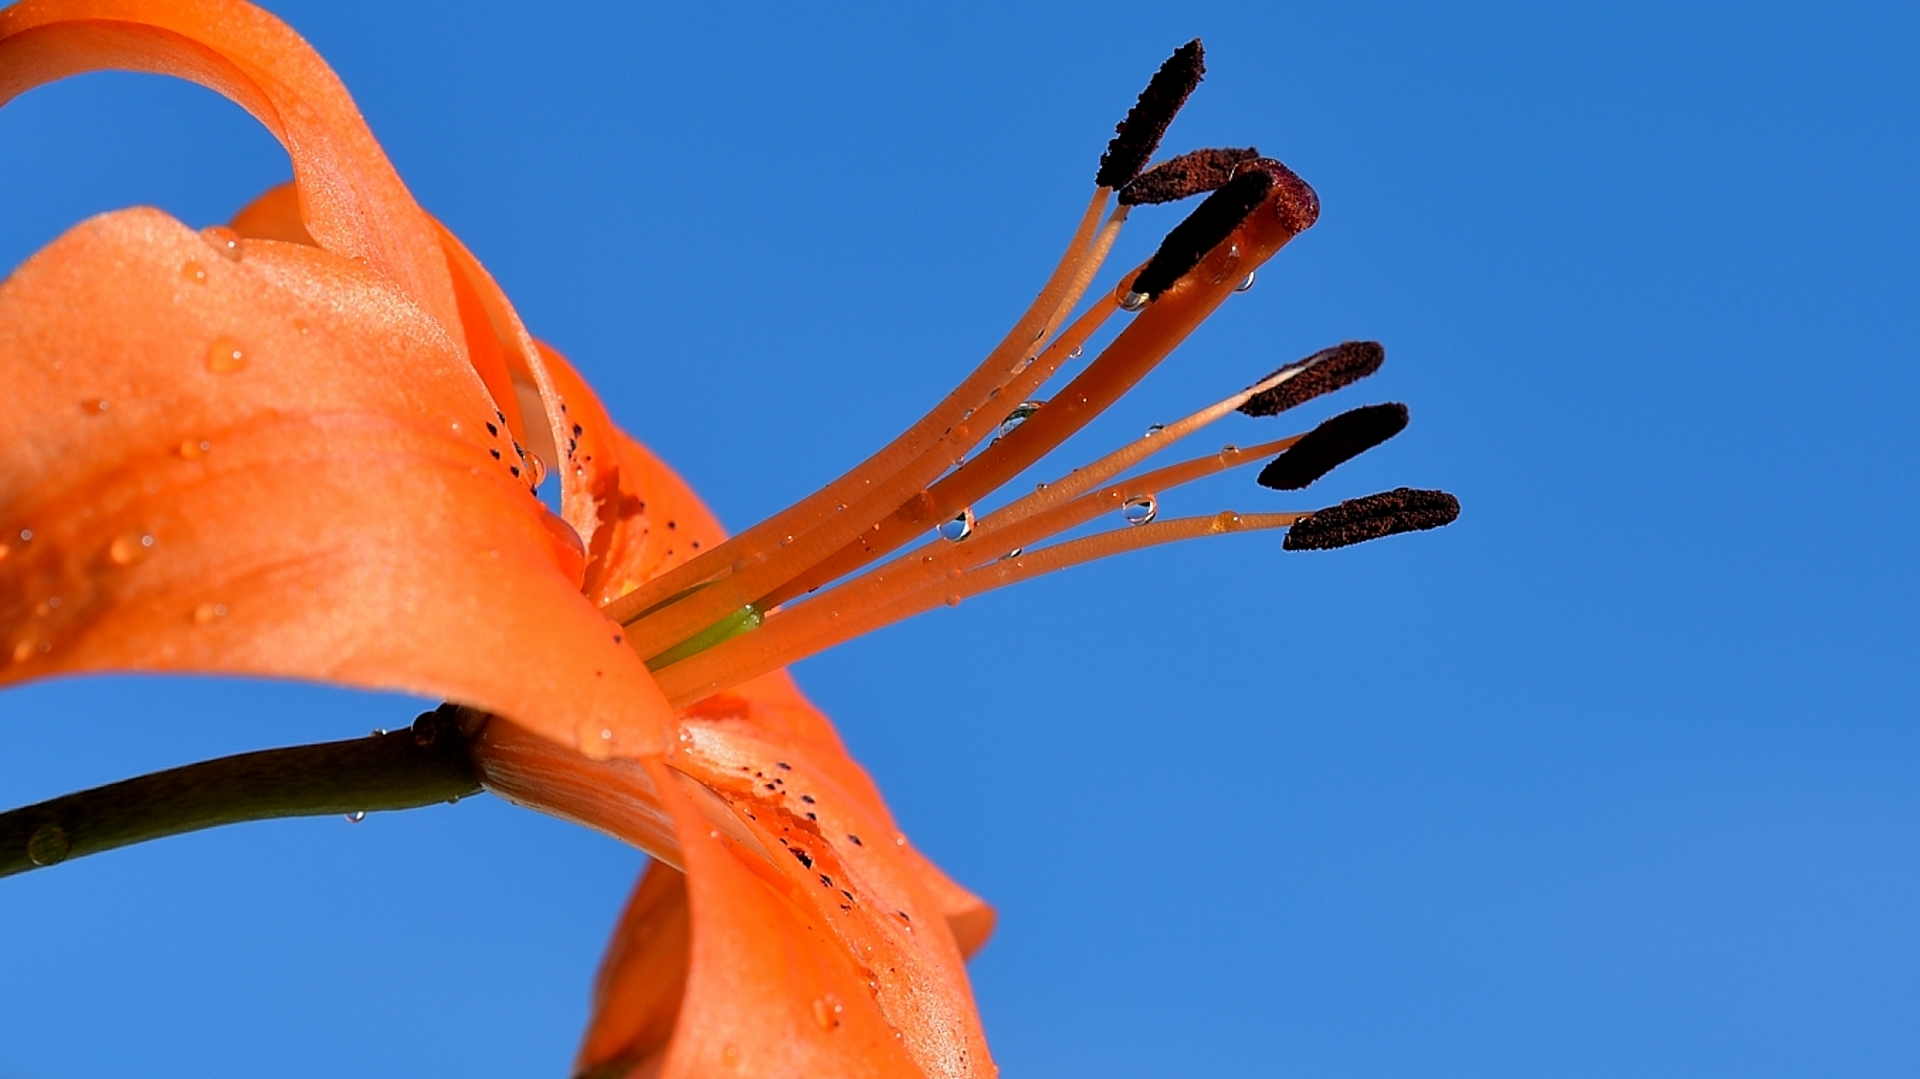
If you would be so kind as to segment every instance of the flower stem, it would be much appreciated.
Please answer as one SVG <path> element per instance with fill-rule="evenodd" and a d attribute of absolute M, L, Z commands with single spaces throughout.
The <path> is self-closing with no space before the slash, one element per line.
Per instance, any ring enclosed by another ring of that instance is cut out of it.
<path fill-rule="evenodd" d="M 102 851 L 222 825 L 267 819 L 405 809 L 452 801 L 481 791 L 455 709 L 446 706 L 420 716 L 412 727 L 358 739 L 253 752 L 180 767 L 68 795 L 0 814 L 0 878 Z"/>

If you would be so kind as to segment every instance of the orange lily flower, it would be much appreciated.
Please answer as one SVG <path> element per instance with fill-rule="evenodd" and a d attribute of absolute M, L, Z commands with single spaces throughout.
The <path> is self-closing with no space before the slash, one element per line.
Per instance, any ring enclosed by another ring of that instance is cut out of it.
<path fill-rule="evenodd" d="M 907 845 L 869 779 L 782 668 L 852 635 L 1032 575 L 1154 542 L 1288 526 L 1288 547 L 1328 547 L 1447 522 L 1458 509 L 1447 495 L 1399 490 L 1319 512 L 1156 520 L 1158 491 L 1280 452 L 1261 482 L 1294 490 L 1405 425 L 1400 405 L 1355 411 L 1310 433 L 1120 478 L 1142 460 L 1231 411 L 1268 415 L 1372 372 L 1378 346 L 1330 348 L 982 517 L 971 509 L 1126 391 L 1318 213 L 1312 191 L 1283 167 L 1246 150 L 1190 154 L 1142 174 L 1161 132 L 1201 74 L 1198 42 L 1174 53 L 1116 137 L 1065 260 L 1003 344 L 929 416 L 847 476 L 731 540 L 678 476 L 616 426 L 567 361 L 532 337 L 479 262 L 411 198 L 333 73 L 291 29 L 243 0 L 26 0 L 0 12 L 0 103 L 47 81 L 102 67 L 168 73 L 217 89 L 256 116 L 288 149 L 295 176 L 221 227 L 196 230 L 150 208 L 107 213 L 76 226 L 0 283 L 0 357 L 17 404 L 0 417 L 0 678 L 8 682 L 91 671 L 171 671 L 314 679 L 455 701 L 488 790 L 636 843 L 654 857 L 609 948 L 578 1066 L 580 1075 L 992 1076 L 962 963 L 990 933 L 994 913 Z M 1213 192 L 1148 264 L 1069 323 L 1131 205 Z M 1050 403 L 1022 402 L 1121 315 L 1128 324 Z M 1118 509 L 1123 528 L 1035 548 Z M 548 468 L 562 481 L 558 515 L 536 496 Z M 883 563 L 938 523 L 942 535 Z"/>

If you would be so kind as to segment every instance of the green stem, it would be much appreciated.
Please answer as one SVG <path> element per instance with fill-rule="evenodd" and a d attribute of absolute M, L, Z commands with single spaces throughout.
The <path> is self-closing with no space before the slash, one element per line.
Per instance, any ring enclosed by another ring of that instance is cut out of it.
<path fill-rule="evenodd" d="M 60 797 L 0 815 L 0 878 L 127 845 L 227 824 L 286 817 L 344 814 L 415 808 L 458 799 L 481 791 L 453 706 L 421 715 L 410 728 L 364 738 L 255 752 L 198 763 Z"/>

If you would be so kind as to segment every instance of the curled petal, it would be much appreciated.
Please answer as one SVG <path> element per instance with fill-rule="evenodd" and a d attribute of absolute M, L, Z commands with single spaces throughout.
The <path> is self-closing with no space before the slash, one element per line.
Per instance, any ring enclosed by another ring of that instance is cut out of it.
<path fill-rule="evenodd" d="M 309 678 L 441 697 L 485 709 L 593 754 L 658 752 L 669 713 L 655 685 L 612 625 L 575 591 L 583 560 L 577 537 L 535 499 L 479 381 L 443 328 L 382 276 L 314 246 L 246 240 L 238 258 L 156 210 L 129 210 L 86 221 L 20 267 L 0 288 L 0 359 L 13 399 L 0 424 L 0 682 L 94 670 L 190 671 Z"/>
<path fill-rule="evenodd" d="M 697 726 L 692 748 L 674 755 L 675 767 L 644 761 L 676 822 L 686 874 L 653 869 L 636 894 L 601 979 L 596 1012 L 580 1061 L 583 1074 L 598 1077 L 649 1075 L 678 1079 L 720 1074 L 873 1077 L 984 1077 L 995 1073 L 976 1020 L 957 948 L 910 871 L 888 853 L 892 837 L 864 848 L 839 846 L 825 837 L 829 829 L 878 825 L 797 760 L 784 771 L 749 739 L 722 747 Z M 792 776 L 790 792 L 761 791 L 771 780 L 752 774 Z M 725 780 L 718 789 L 678 768 L 681 764 Z M 683 972 L 686 988 L 677 1002 L 663 989 Z M 687 960 L 682 968 L 676 954 L 684 936 Z M 677 928 L 683 901 L 688 929 Z"/>
<path fill-rule="evenodd" d="M 458 340 L 461 323 L 433 226 L 394 171 L 340 81 L 304 40 L 278 19 L 242 0 L 26 0 L 0 11 L 0 105 L 37 85 L 89 71 L 115 69 L 174 75 L 216 90 L 250 112 L 284 145 L 291 156 L 305 228 L 320 245 L 343 257 L 362 258 Z"/>
<path fill-rule="evenodd" d="M 807 758 L 810 768 L 827 777 L 839 795 L 853 804 L 887 837 L 900 838 L 900 833 L 874 782 L 848 753 L 828 718 L 806 698 L 784 669 L 757 678 L 695 704 L 685 712 L 690 720 L 703 721 L 717 730 L 732 728 L 751 731 L 752 739 L 764 744 L 791 746 Z M 911 845 L 891 840 L 894 856 L 903 860 L 938 906 L 963 954 L 970 957 L 984 945 L 996 921 L 993 908 L 954 881 Z"/>

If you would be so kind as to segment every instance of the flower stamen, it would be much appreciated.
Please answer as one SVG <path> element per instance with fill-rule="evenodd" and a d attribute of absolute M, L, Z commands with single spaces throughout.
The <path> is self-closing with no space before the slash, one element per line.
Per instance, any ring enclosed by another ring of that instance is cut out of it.
<path fill-rule="evenodd" d="M 672 700 L 682 705 L 893 621 L 994 588 L 1107 555 L 1197 536 L 1294 526 L 1312 513 L 1236 514 L 1155 521 L 1162 491 L 1279 452 L 1266 471 L 1299 488 L 1405 426 L 1405 406 L 1377 406 L 1336 418 L 1310 432 L 1243 450 L 1231 448 L 1108 484 L 1147 458 L 1232 412 L 1269 416 L 1373 373 L 1384 356 L 1378 344 L 1349 342 L 1285 366 L 1253 385 L 976 519 L 972 508 L 1071 438 L 1169 356 L 1260 265 L 1316 219 L 1319 205 L 1311 190 L 1283 165 L 1247 150 L 1198 150 L 1141 173 L 1169 122 L 1201 76 L 1202 57 L 1197 41 L 1174 53 L 1140 97 L 1102 159 L 1097 188 L 1060 262 L 1029 309 L 979 367 L 916 424 L 857 467 L 786 510 L 605 606 Z M 1133 204 L 1171 200 L 1211 192 L 1164 240 L 1153 258 L 1059 329 L 1089 290 Z M 1422 505 L 1321 510 L 1322 525 L 1303 532 L 1303 543 L 1427 526 L 1438 510 Z M 1100 353 L 1049 400 L 1020 405 L 1017 425 L 1000 423 L 1011 402 L 1024 401 L 1059 372 L 1118 311 L 1138 312 Z M 1120 509 L 1127 526 L 1026 551 Z M 866 568 L 951 520 L 932 540 L 875 568 Z"/>

